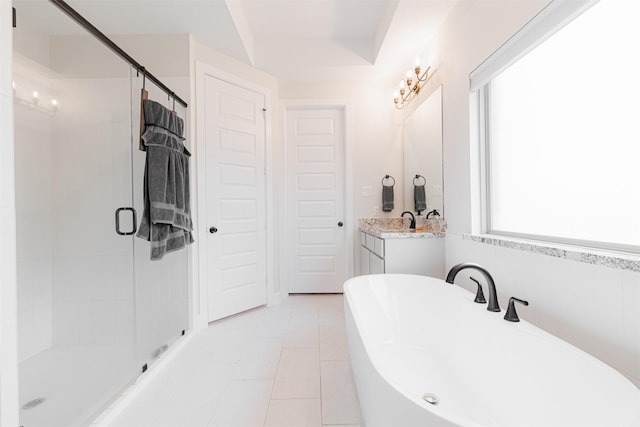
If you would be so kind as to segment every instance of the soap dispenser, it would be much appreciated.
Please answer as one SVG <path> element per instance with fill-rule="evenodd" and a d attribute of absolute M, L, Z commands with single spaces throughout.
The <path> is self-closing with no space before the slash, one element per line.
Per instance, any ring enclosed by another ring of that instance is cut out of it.
<path fill-rule="evenodd" d="M 426 219 L 419 210 L 415 218 L 416 224 L 416 232 L 423 232 L 426 224 Z"/>
<path fill-rule="evenodd" d="M 439 212 L 435 209 L 434 210 L 428 213 L 426 218 L 429 219 L 433 220 L 432 229 L 431 231 L 434 232 L 438 233 L 440 232 L 444 232 L 443 222 Z"/>

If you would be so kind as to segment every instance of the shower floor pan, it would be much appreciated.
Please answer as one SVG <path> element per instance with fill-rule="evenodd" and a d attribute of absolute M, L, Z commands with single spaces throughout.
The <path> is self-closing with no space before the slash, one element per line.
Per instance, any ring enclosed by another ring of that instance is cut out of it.
<path fill-rule="evenodd" d="M 52 347 L 20 363 L 19 371 L 20 389 L 20 425 L 26 427 L 78 427 L 88 425 L 92 419 L 134 379 L 138 371 L 132 372 L 132 354 L 113 347 Z"/>

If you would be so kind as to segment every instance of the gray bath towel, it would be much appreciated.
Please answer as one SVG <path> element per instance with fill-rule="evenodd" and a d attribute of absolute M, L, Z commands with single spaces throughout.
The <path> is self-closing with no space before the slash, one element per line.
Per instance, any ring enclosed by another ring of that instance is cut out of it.
<path fill-rule="evenodd" d="M 385 212 L 391 212 L 394 208 L 394 194 L 393 185 L 383 185 L 382 196 L 382 210 Z"/>
<path fill-rule="evenodd" d="M 160 104 L 150 100 L 144 100 L 145 131 L 142 137 L 143 142 L 147 150 L 144 177 L 144 211 L 137 236 L 151 242 L 151 260 L 161 260 L 165 253 L 178 250 L 193 242 L 190 205 L 189 164 L 190 153 L 183 144 L 184 121 Z"/>
<path fill-rule="evenodd" d="M 420 212 L 426 210 L 427 207 L 426 202 L 426 198 L 425 185 L 414 185 L 414 197 L 415 211 Z"/>

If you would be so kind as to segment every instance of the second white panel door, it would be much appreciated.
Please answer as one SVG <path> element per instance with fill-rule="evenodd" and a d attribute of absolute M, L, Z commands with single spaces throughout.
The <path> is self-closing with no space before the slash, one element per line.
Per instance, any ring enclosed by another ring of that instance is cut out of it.
<path fill-rule="evenodd" d="M 340 107 L 303 107 L 299 108 L 291 107 L 286 110 L 287 176 L 287 233 L 288 239 L 287 246 L 289 293 L 328 293 L 341 292 L 347 273 L 345 218 L 345 109 Z"/>

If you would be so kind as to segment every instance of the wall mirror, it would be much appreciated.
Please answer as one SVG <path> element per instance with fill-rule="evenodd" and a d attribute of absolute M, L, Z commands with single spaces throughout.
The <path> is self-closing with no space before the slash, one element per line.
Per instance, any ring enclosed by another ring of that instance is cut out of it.
<path fill-rule="evenodd" d="M 404 196 L 405 204 L 404 209 L 415 212 L 414 197 L 414 178 L 416 186 L 425 184 L 426 208 L 421 214 L 425 215 L 436 208 L 444 219 L 443 193 L 444 189 L 443 178 L 442 143 L 442 86 L 440 85 L 416 110 L 406 117 L 404 123 L 404 136 L 403 140 L 404 160 Z M 416 174 L 424 178 L 416 179 Z"/>

